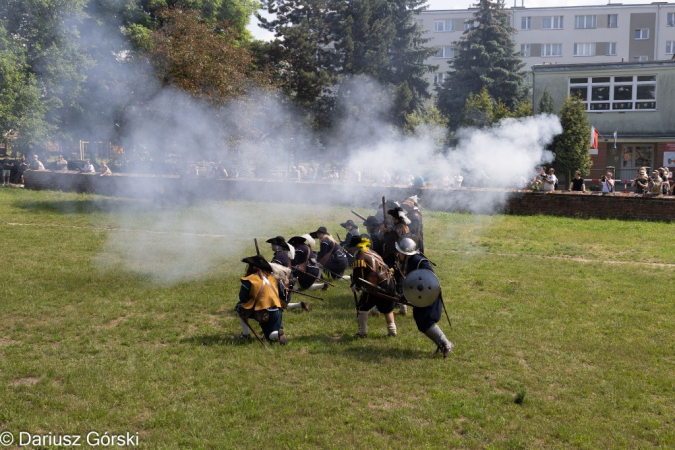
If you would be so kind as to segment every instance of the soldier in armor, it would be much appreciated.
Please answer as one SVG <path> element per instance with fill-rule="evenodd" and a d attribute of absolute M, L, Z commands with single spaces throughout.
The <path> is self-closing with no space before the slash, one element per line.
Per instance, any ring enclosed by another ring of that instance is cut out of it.
<path fill-rule="evenodd" d="M 377 290 L 360 281 L 365 280 L 383 289 L 388 295 L 393 296 L 395 292 L 395 286 L 389 268 L 378 254 L 369 249 L 370 241 L 360 236 L 354 236 L 348 245 L 348 249 L 354 256 L 353 272 L 351 289 L 356 294 L 358 290 L 362 291 L 356 305 L 357 309 L 358 331 L 356 337 L 366 337 L 369 311 L 376 306 L 385 317 L 389 336 L 396 336 L 397 332 L 393 311 L 396 302 L 379 296 Z"/>
<path fill-rule="evenodd" d="M 273 275 L 284 284 L 285 290 L 285 296 L 281 297 L 284 309 L 291 310 L 301 308 L 307 312 L 311 312 L 311 306 L 306 302 L 291 302 L 292 291 L 294 290 L 295 280 L 292 273 L 292 260 L 295 255 L 295 250 L 293 246 L 287 243 L 281 235 L 276 237 L 269 239 L 266 242 L 271 244 L 274 255 L 270 263 L 273 269 Z"/>
<path fill-rule="evenodd" d="M 409 197 L 401 204 L 402 208 L 407 212 L 407 216 L 410 221 L 409 227 L 410 231 L 410 237 L 415 241 L 420 252 L 424 253 L 423 226 L 423 217 L 418 204 L 419 199 L 417 195 Z"/>
<path fill-rule="evenodd" d="M 285 295 L 283 284 L 272 275 L 273 270 L 270 264 L 260 255 L 245 258 L 241 261 L 248 264 L 245 275 L 241 280 L 241 286 L 239 294 L 239 301 L 235 307 L 242 329 L 241 338 L 250 338 L 249 328 L 243 318 L 249 318 L 258 321 L 266 338 L 271 341 L 277 341 L 285 345 L 287 341 L 282 324 L 282 304 L 281 297 Z"/>
<path fill-rule="evenodd" d="M 441 319 L 442 309 L 442 297 L 439 295 L 437 299 L 428 306 L 422 307 L 413 306 L 413 317 L 416 323 L 418 330 L 423 333 L 433 341 L 437 346 L 437 351 L 442 353 L 443 357 L 447 357 L 452 351 L 454 346 L 446 337 L 443 332 L 436 323 Z M 398 261 L 402 266 L 403 273 L 407 276 L 415 270 L 422 269 L 434 272 L 429 260 L 419 253 L 413 240 L 409 238 L 405 238 L 396 244 Z"/>
<path fill-rule="evenodd" d="M 348 264 L 347 256 L 345 251 L 327 231 L 325 227 L 321 226 L 314 232 L 310 233 L 310 237 L 320 240 L 320 248 L 317 260 L 324 270 L 323 276 L 329 280 L 342 278 L 345 270 Z M 325 285 L 324 289 L 327 289 L 328 285 Z"/>
<path fill-rule="evenodd" d="M 316 261 L 316 256 L 311 248 L 315 241 L 307 234 L 302 236 L 294 236 L 287 242 L 295 248 L 295 256 L 291 262 L 292 266 L 293 274 L 301 290 L 309 289 L 317 281 L 320 276 L 320 269 Z"/>
<path fill-rule="evenodd" d="M 402 208 L 397 206 L 393 209 L 387 211 L 389 218 L 388 223 L 388 227 L 383 227 L 384 233 L 384 252 L 383 259 L 388 266 L 394 269 L 394 277 L 396 285 L 396 291 L 398 295 L 402 295 L 402 283 L 404 276 L 398 268 L 396 244 L 404 237 L 410 233 L 409 225 L 410 221 Z M 404 316 L 407 315 L 407 305 L 401 304 L 399 307 L 399 313 Z"/>

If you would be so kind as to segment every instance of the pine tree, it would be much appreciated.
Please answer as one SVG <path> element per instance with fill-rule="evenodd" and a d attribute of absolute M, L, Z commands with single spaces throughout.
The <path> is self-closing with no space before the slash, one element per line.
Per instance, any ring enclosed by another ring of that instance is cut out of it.
<path fill-rule="evenodd" d="M 477 127 L 481 128 L 492 125 L 494 121 L 494 109 L 493 100 L 490 96 L 486 87 L 485 87 L 477 94 L 470 93 L 465 103 L 463 110 L 463 117 L 461 125 L 467 127 Z"/>
<path fill-rule="evenodd" d="M 538 107 L 538 114 L 553 114 L 555 113 L 553 96 L 551 94 L 547 89 L 545 89 L 540 100 Z"/>
<path fill-rule="evenodd" d="M 514 110 L 526 95 L 524 75 L 520 70 L 525 66 L 515 49 L 515 44 L 512 35 L 515 31 L 510 25 L 510 16 L 504 9 L 504 0 L 479 0 L 478 9 L 474 16 L 471 26 L 464 34 L 458 44 L 454 59 L 449 63 L 454 71 L 449 72 L 447 80 L 439 90 L 437 101 L 439 109 L 451 119 L 451 127 L 456 127 L 462 116 L 462 110 L 470 94 L 477 94 L 485 87 L 492 98 L 505 104 L 510 110 Z"/>
<path fill-rule="evenodd" d="M 590 126 L 588 122 L 584 105 L 577 97 L 570 97 L 568 96 L 561 108 L 559 115 L 563 132 L 554 138 L 551 148 L 556 155 L 553 166 L 559 174 L 566 174 L 567 180 L 571 179 L 570 174 L 572 171 L 579 170 L 584 174 L 588 174 L 592 163 L 589 150 L 590 144 Z"/>

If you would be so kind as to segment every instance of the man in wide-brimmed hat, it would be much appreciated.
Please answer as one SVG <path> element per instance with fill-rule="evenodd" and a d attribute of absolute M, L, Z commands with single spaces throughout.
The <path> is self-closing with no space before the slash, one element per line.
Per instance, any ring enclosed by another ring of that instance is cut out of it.
<path fill-rule="evenodd" d="M 272 275 L 273 268 L 261 254 L 242 259 L 243 262 L 248 264 L 245 276 L 241 280 L 241 286 L 239 294 L 239 301 L 235 307 L 242 327 L 241 338 L 250 338 L 249 327 L 243 318 L 251 318 L 259 322 L 265 337 L 271 341 L 278 341 L 283 345 L 287 341 L 282 324 L 282 309 L 281 296 L 285 295 L 283 284 Z"/>
<path fill-rule="evenodd" d="M 355 224 L 353 220 L 350 219 L 345 222 L 341 223 L 340 226 L 346 229 L 347 233 L 344 240 L 339 244 L 345 246 L 351 241 L 352 237 L 360 235 L 358 225 Z"/>
<path fill-rule="evenodd" d="M 329 279 L 337 279 L 342 277 L 348 264 L 347 256 L 344 250 L 327 231 L 325 227 L 321 226 L 314 232 L 310 233 L 310 237 L 320 240 L 320 250 L 317 256 L 317 260 L 324 270 L 323 276 Z M 329 285 L 324 285 L 326 291 Z"/>
<path fill-rule="evenodd" d="M 320 269 L 316 260 L 316 256 L 311 248 L 315 243 L 313 238 L 309 234 L 301 236 L 294 236 L 287 242 L 295 248 L 295 257 L 292 262 L 293 275 L 298 282 L 300 289 L 310 289 L 320 278 Z"/>
<path fill-rule="evenodd" d="M 292 260 L 295 255 L 295 250 L 293 246 L 285 241 L 285 237 L 280 236 L 268 239 L 266 242 L 271 244 L 274 255 L 270 263 L 272 267 L 274 276 L 285 285 L 285 295 L 280 297 L 282 301 L 282 306 L 287 310 L 291 310 L 301 308 L 308 312 L 311 312 L 311 306 L 305 302 L 291 302 L 292 292 L 294 288 L 295 280 L 292 273 Z"/>
<path fill-rule="evenodd" d="M 378 254 L 369 249 L 370 240 L 360 236 L 354 236 L 348 244 L 347 249 L 354 255 L 352 282 L 351 289 L 355 292 L 360 290 L 361 294 L 356 306 L 357 310 L 358 330 L 356 337 L 366 337 L 369 312 L 375 308 L 385 316 L 389 336 L 396 336 L 397 332 L 393 311 L 396 302 L 381 296 L 378 290 L 361 281 L 363 280 L 381 288 L 391 296 L 395 295 L 395 286 L 389 268 Z"/>

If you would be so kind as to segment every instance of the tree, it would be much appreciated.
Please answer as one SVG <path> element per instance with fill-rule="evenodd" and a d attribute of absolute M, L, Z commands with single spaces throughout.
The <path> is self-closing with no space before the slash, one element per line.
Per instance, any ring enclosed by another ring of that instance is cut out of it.
<path fill-rule="evenodd" d="M 572 171 L 579 170 L 584 174 L 588 174 L 592 163 L 589 150 L 590 144 L 590 129 L 584 105 L 579 98 L 568 96 L 562 106 L 559 115 L 563 132 L 554 138 L 551 148 L 556 156 L 553 165 L 558 173 L 567 175 L 567 180 L 571 179 L 570 174 Z"/>
<path fill-rule="evenodd" d="M 471 24 L 458 43 L 454 59 L 449 63 L 454 70 L 449 73 L 447 79 L 438 92 L 437 102 L 439 109 L 451 119 L 451 126 L 456 127 L 462 116 L 462 110 L 470 94 L 477 94 L 485 87 L 492 98 L 503 103 L 513 111 L 526 96 L 526 91 L 524 75 L 520 70 L 525 66 L 515 48 L 515 44 L 511 35 L 517 31 L 510 26 L 510 15 L 504 9 L 504 0 L 479 0 L 478 7 Z"/>
<path fill-rule="evenodd" d="M 544 89 L 543 93 L 538 106 L 538 114 L 553 114 L 555 113 L 553 96 L 551 94 L 548 89 Z"/>
<path fill-rule="evenodd" d="M 478 127 L 480 128 L 492 125 L 494 121 L 494 109 L 493 100 L 490 96 L 486 87 L 485 87 L 477 94 L 470 93 L 465 103 L 463 110 L 463 118 L 460 125 L 467 127 Z"/>

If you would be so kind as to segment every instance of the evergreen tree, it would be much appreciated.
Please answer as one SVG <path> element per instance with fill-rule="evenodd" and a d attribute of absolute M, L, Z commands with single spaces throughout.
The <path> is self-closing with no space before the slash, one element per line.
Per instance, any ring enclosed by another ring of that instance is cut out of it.
<path fill-rule="evenodd" d="M 548 89 L 544 89 L 543 93 L 538 106 L 538 114 L 553 114 L 555 113 L 553 96 L 551 94 Z"/>
<path fill-rule="evenodd" d="M 477 94 L 470 93 L 465 103 L 463 110 L 463 118 L 460 125 L 467 127 L 476 127 L 481 128 L 492 125 L 494 121 L 494 109 L 493 100 L 490 96 L 486 87 L 485 87 Z"/>
<path fill-rule="evenodd" d="M 590 127 L 587 117 L 584 104 L 576 97 L 570 97 L 568 96 L 561 108 L 559 115 L 563 132 L 555 137 L 552 144 L 551 149 L 556 155 L 553 166 L 559 174 L 565 174 L 568 182 L 571 179 L 570 174 L 572 171 L 579 170 L 584 174 L 588 174 L 591 166 L 591 159 L 589 150 L 590 146 Z"/>
<path fill-rule="evenodd" d="M 454 59 L 449 63 L 453 70 L 449 73 L 446 81 L 439 90 L 437 100 L 439 109 L 451 118 L 451 126 L 456 127 L 462 116 L 462 110 L 470 94 L 477 94 L 485 87 L 492 98 L 505 104 L 510 110 L 514 110 L 526 95 L 524 75 L 520 70 L 525 66 L 515 49 L 515 44 L 512 35 L 516 31 L 510 25 L 510 15 L 504 9 L 504 0 L 479 0 L 478 9 L 475 14 L 470 28 L 464 33 L 457 46 Z"/>

